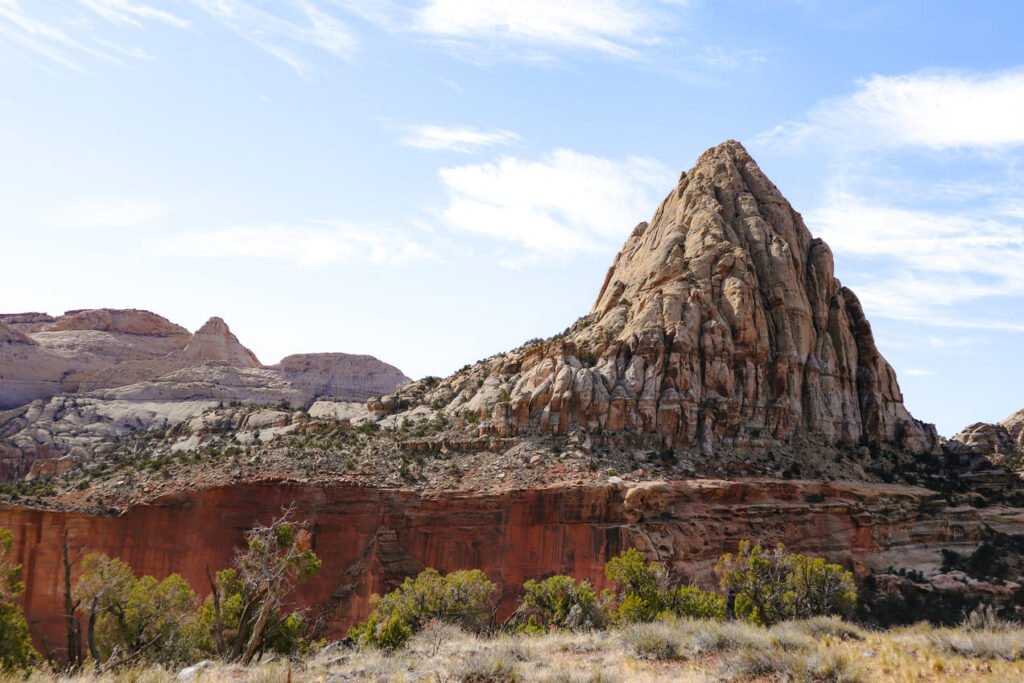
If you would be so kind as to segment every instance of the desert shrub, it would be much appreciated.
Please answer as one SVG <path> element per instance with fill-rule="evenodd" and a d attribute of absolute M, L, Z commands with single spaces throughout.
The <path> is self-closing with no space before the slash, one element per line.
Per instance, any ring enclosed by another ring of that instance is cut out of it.
<path fill-rule="evenodd" d="M 412 652 L 429 658 L 435 656 L 446 646 L 453 646 L 474 637 L 468 634 L 457 626 L 434 620 L 427 623 L 421 631 L 411 637 L 408 641 L 408 647 Z"/>
<path fill-rule="evenodd" d="M 671 623 L 667 622 L 633 624 L 622 630 L 621 637 L 624 647 L 635 656 L 642 659 L 665 660 L 680 659 L 682 655 L 680 631 Z"/>
<path fill-rule="evenodd" d="M 703 591 L 694 586 L 682 586 L 662 593 L 662 609 L 661 616 L 670 615 L 681 618 L 715 620 L 720 620 L 725 618 L 727 611 L 727 602 L 724 596 L 714 593 Z"/>
<path fill-rule="evenodd" d="M 650 622 L 664 609 L 660 585 L 664 581 L 665 570 L 655 562 L 646 562 L 640 552 L 634 548 L 630 548 L 613 558 L 606 564 L 605 571 L 606 577 L 618 586 L 618 593 L 616 603 L 612 609 L 613 619 L 620 623 L 633 623 Z"/>
<path fill-rule="evenodd" d="M 668 587 L 668 574 L 663 567 L 655 562 L 646 562 L 640 552 L 634 548 L 630 548 L 608 562 L 605 571 L 607 578 L 618 586 L 618 591 L 610 608 L 612 620 L 620 624 L 651 622 L 657 618 L 721 619 L 725 617 L 727 604 L 724 597 L 714 593 L 705 592 L 694 586 Z"/>
<path fill-rule="evenodd" d="M 597 669 L 590 672 L 574 672 L 563 669 L 556 672 L 552 675 L 543 679 L 543 683 L 619 683 L 620 679 L 617 674 Z"/>
<path fill-rule="evenodd" d="M 472 653 L 454 669 L 451 680 L 467 683 L 512 683 L 525 680 L 521 671 L 520 663 L 532 660 L 532 653 L 515 642 L 501 642 L 480 652 Z"/>
<path fill-rule="evenodd" d="M 785 629 L 798 631 L 818 640 L 828 637 L 843 640 L 861 640 L 865 639 L 865 633 L 861 628 L 834 616 L 820 616 L 807 619 L 780 623 L 772 631 Z"/>
<path fill-rule="evenodd" d="M 1024 630 L 981 630 L 944 629 L 931 632 L 926 637 L 932 648 L 943 653 L 978 659 L 1001 659 L 1009 661 L 1024 660 Z"/>
<path fill-rule="evenodd" d="M 738 618 L 755 624 L 770 625 L 783 620 L 833 614 L 848 614 L 856 604 L 857 594 L 852 574 L 840 566 L 828 563 L 822 558 L 787 553 L 784 546 L 780 544 L 771 551 L 765 551 L 761 546 L 742 541 L 736 554 L 729 553 L 721 556 L 716 567 L 722 587 L 732 597 L 734 614 Z"/>
<path fill-rule="evenodd" d="M 676 626 L 680 631 L 686 648 L 696 655 L 728 653 L 744 648 L 766 649 L 772 645 L 772 639 L 765 630 L 742 622 L 734 621 L 717 622 L 713 621 L 679 621 Z"/>
<path fill-rule="evenodd" d="M 0 671 L 7 672 L 27 669 L 40 658 L 32 646 L 28 626 L 18 599 L 24 591 L 24 586 L 20 580 L 21 566 L 11 562 L 8 557 L 13 545 L 13 535 L 7 529 L 0 529 Z"/>
<path fill-rule="evenodd" d="M 151 576 L 135 577 L 130 566 L 122 560 L 91 552 L 82 562 L 82 573 L 75 589 L 75 596 L 87 613 L 87 641 L 92 658 L 106 667 L 121 665 L 143 659 L 148 662 L 173 663 L 187 660 L 195 656 L 199 641 L 195 609 L 198 600 L 188 583 L 179 575 L 173 574 L 160 581 Z"/>
<path fill-rule="evenodd" d="M 556 575 L 540 581 L 529 580 L 524 585 L 524 596 L 511 621 L 519 631 L 534 633 L 542 633 L 553 629 L 588 630 L 603 627 L 605 620 L 597 595 L 587 581 L 579 582 L 568 576 Z"/>
<path fill-rule="evenodd" d="M 458 571 L 442 576 L 435 569 L 427 568 L 414 578 L 407 578 L 400 587 L 383 596 L 375 595 L 371 597 L 371 613 L 366 621 L 349 630 L 348 637 L 356 641 L 361 648 L 372 647 L 395 649 L 403 647 L 411 636 L 432 620 L 453 624 L 473 633 L 481 633 L 490 626 L 493 602 L 497 589 L 480 570 Z"/>
<path fill-rule="evenodd" d="M 96 638 L 102 656 L 106 659 L 118 648 L 128 657 L 139 653 L 146 654 L 148 660 L 169 663 L 186 661 L 194 657 L 196 641 L 196 596 L 188 584 L 180 575 L 172 574 L 160 582 L 150 575 L 134 579 L 126 585 L 117 605 L 101 613 L 96 622 Z"/>
<path fill-rule="evenodd" d="M 787 681 L 794 681 L 812 683 L 854 683 L 862 680 L 861 675 L 853 662 L 846 656 L 830 652 L 806 651 L 788 651 L 776 649 L 759 649 L 747 648 L 730 655 L 724 662 L 723 670 L 726 680 L 744 680 L 771 677 Z"/>

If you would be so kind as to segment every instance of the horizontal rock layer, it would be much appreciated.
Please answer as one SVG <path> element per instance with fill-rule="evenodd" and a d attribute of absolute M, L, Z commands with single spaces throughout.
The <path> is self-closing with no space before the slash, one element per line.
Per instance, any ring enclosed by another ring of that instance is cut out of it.
<path fill-rule="evenodd" d="M 24 565 L 26 611 L 34 638 L 44 651 L 58 651 L 63 637 L 61 546 L 66 531 L 72 555 L 95 550 L 122 557 L 139 573 L 160 577 L 179 571 L 201 595 L 207 593 L 205 569 L 226 566 L 245 529 L 271 519 L 283 506 L 295 503 L 297 518 L 308 520 L 315 550 L 324 563 L 321 573 L 301 589 L 298 600 L 328 618 L 330 635 L 338 635 L 367 613 L 370 594 L 390 590 L 405 577 L 429 565 L 444 571 L 480 567 L 501 587 L 502 614 L 509 613 L 519 587 L 524 580 L 563 572 L 604 585 L 603 564 L 624 548 L 634 546 L 701 584 L 710 585 L 713 560 L 747 538 L 770 544 L 781 541 L 796 549 L 825 554 L 862 572 L 895 564 L 926 569 L 941 563 L 940 548 L 973 549 L 988 529 L 1020 529 L 1020 509 L 947 508 L 939 495 L 917 488 L 881 485 L 764 480 L 693 480 L 667 483 L 651 482 L 635 485 L 565 485 L 525 490 L 463 491 L 412 491 L 339 485 L 319 486 L 289 482 L 259 482 L 173 494 L 112 517 L 14 507 L 0 508 L 0 525 L 15 533 L 13 558 Z"/>

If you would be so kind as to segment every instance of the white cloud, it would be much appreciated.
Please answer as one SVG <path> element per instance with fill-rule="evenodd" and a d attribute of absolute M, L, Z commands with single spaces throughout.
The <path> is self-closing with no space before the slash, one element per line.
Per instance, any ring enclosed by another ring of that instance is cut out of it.
<path fill-rule="evenodd" d="M 624 0 L 563 0 L 559 2 L 544 0 L 509 0 L 494 2 L 480 2 L 476 0 L 431 0 L 416 12 L 415 27 L 421 32 L 442 38 L 487 42 L 498 41 L 586 49 L 621 57 L 636 57 L 636 46 L 651 42 L 650 36 L 657 34 L 662 27 L 654 4 Z"/>
<path fill-rule="evenodd" d="M 486 235 L 497 240 L 514 243 L 530 251 L 547 255 L 566 255 L 618 244 L 639 221 L 647 219 L 663 193 L 672 187 L 673 173 L 655 160 L 632 157 L 620 162 L 561 149 L 535 162 L 506 155 L 493 162 L 445 168 L 439 174 L 449 194 L 449 203 L 442 213 L 444 221 L 455 229 Z M 502 258 L 505 263 L 518 262 L 514 255 Z"/>
<path fill-rule="evenodd" d="M 909 376 L 915 377 L 919 377 L 928 376 L 934 374 L 933 371 L 929 370 L 913 368 L 905 369 L 902 374 Z"/>
<path fill-rule="evenodd" d="M 168 213 L 168 207 L 162 202 L 150 200 L 130 199 L 108 200 L 110 201 L 91 200 L 74 203 L 51 212 L 45 217 L 45 223 L 61 229 L 84 230 L 122 229 L 141 227 L 152 222 Z"/>
<path fill-rule="evenodd" d="M 431 250 L 408 234 L 393 230 L 353 225 L 342 221 L 326 221 L 312 225 L 292 227 L 282 226 L 250 226 L 228 227 L 202 232 L 185 233 L 160 244 L 160 248 L 180 256 L 219 258 L 255 258 L 286 261 L 305 267 L 319 267 L 356 261 L 384 265 L 399 265 L 416 260 L 434 258 Z"/>
<path fill-rule="evenodd" d="M 782 125 L 762 137 L 762 141 L 790 145 L 797 142 L 825 142 L 833 147 L 863 149 L 921 148 L 935 150 L 974 148 L 998 150 L 1006 146 L 1024 144 L 1024 127 L 1021 116 L 1024 106 L 1024 70 L 1015 70 L 982 74 L 946 73 L 922 73 L 894 76 L 875 75 L 860 82 L 858 90 L 850 95 L 825 101 L 809 113 L 803 120 Z"/>
<path fill-rule="evenodd" d="M 447 127 L 432 125 L 409 126 L 407 136 L 401 139 L 402 144 L 416 148 L 435 151 L 442 150 L 467 153 L 474 152 L 486 147 L 510 143 L 519 139 L 518 135 L 510 131 L 504 130 L 483 131 L 468 127 Z"/>
<path fill-rule="evenodd" d="M 951 327 L 1003 329 L 1013 330 L 1024 327 L 1016 323 L 974 319 L 969 313 L 957 315 L 954 308 L 989 298 L 1024 295 L 1024 271 L 1018 265 L 1024 261 L 1024 221 L 990 218 L 969 213 L 942 213 L 916 209 L 896 208 L 840 192 L 827 193 L 823 205 L 807 214 L 808 225 L 838 253 L 871 258 L 874 273 L 859 278 L 854 288 L 872 314 Z"/>

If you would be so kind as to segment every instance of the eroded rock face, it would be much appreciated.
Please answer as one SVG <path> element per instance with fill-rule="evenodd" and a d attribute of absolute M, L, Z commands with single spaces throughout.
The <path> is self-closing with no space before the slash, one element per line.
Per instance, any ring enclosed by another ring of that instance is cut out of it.
<path fill-rule="evenodd" d="M 363 401 L 383 393 L 380 387 L 399 387 L 410 381 L 399 369 L 368 355 L 358 355 L 339 353 L 308 353 L 287 356 L 272 368 L 282 374 L 285 379 L 308 389 L 312 395 L 341 397 L 348 401 Z"/>
<path fill-rule="evenodd" d="M 953 440 L 960 443 L 971 453 L 982 455 L 1010 455 L 1024 453 L 1024 408 L 1014 413 L 1001 422 L 995 424 L 987 423 L 975 423 L 969 426 L 953 437 Z"/>
<path fill-rule="evenodd" d="M 636 227 L 609 271 L 591 313 L 554 341 L 533 343 L 485 362 L 444 381 L 425 400 L 444 404 L 449 415 L 469 411 L 479 416 L 486 431 L 502 436 L 530 433 L 565 434 L 579 429 L 594 434 L 633 433 L 652 443 L 710 454 L 719 450 L 754 453 L 798 438 L 816 447 L 881 444 L 918 454 L 938 451 L 935 428 L 916 421 L 905 409 L 895 373 L 876 348 L 870 326 L 855 295 L 835 278 L 829 246 L 812 236 L 797 213 L 738 142 L 727 142 L 705 153 L 658 208 L 651 221 Z M 386 414 L 386 398 L 369 406 Z"/>
<path fill-rule="evenodd" d="M 647 483 L 639 487 L 610 484 L 554 486 L 524 490 L 460 491 L 410 491 L 351 485 L 324 486 L 275 481 L 184 492 L 131 508 L 119 517 L 36 510 L 22 507 L 0 508 L 0 525 L 16 534 L 12 559 L 26 567 L 26 614 L 36 641 L 59 642 L 64 633 L 61 556 L 62 537 L 67 529 L 71 554 L 96 551 L 123 558 L 139 573 L 161 577 L 179 571 L 201 596 L 209 592 L 204 568 L 226 566 L 244 531 L 294 502 L 296 517 L 309 521 L 313 546 L 323 563 L 322 571 L 299 591 L 298 600 L 327 619 L 329 636 L 338 636 L 367 613 L 370 594 L 386 592 L 425 566 L 445 571 L 478 567 L 500 586 L 502 601 L 499 617 L 509 614 L 523 581 L 561 572 L 605 586 L 604 562 L 627 547 L 635 547 L 705 587 L 713 588 L 712 566 L 721 553 L 734 550 L 740 540 L 754 538 L 768 544 L 782 541 L 795 550 L 824 554 L 862 574 L 895 564 L 937 574 L 944 547 L 969 555 L 991 529 L 1021 528 L 1020 510 L 948 508 L 939 494 L 918 488 L 834 482 L 695 480 Z"/>

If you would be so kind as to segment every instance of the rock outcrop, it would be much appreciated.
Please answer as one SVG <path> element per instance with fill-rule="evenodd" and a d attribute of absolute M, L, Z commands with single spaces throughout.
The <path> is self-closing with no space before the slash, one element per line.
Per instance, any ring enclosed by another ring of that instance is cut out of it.
<path fill-rule="evenodd" d="M 176 424 L 199 414 L 217 402 L 281 403 L 305 408 L 322 396 L 341 401 L 364 401 L 373 395 L 391 391 L 410 380 L 400 370 L 371 356 L 337 353 L 290 355 L 276 365 L 265 366 L 237 338 L 222 319 L 213 316 L 194 334 L 154 313 L 137 310 L 94 309 L 71 311 L 57 318 L 38 313 L 0 315 L 0 410 L 0 449 L 0 482 L 24 477 L 36 462 L 53 459 L 55 463 L 35 468 L 41 476 L 67 466 L 71 461 L 55 461 L 77 446 L 89 451 L 101 441 L 132 432 Z"/>
<path fill-rule="evenodd" d="M 894 371 L 877 350 L 870 326 L 855 295 L 835 278 L 832 255 L 826 243 L 813 237 L 797 213 L 738 142 L 729 141 L 706 152 L 657 209 L 651 222 L 637 225 L 611 267 L 590 314 L 553 340 L 534 343 L 485 361 L 444 381 L 423 400 L 444 405 L 449 416 L 469 411 L 479 417 L 484 432 L 498 435 L 587 433 L 597 435 L 629 433 L 654 445 L 699 452 L 762 452 L 782 444 L 802 442 L 812 449 L 882 445 L 914 454 L 935 453 L 940 445 L 934 427 L 917 422 L 905 409 Z M 369 407 L 381 414 L 404 401 L 386 396 Z"/>
<path fill-rule="evenodd" d="M 953 437 L 953 441 L 958 442 L 964 446 L 968 452 L 979 455 L 996 455 L 1003 456 L 1007 455 L 1024 454 L 1024 408 L 1014 413 L 999 423 L 975 423 L 969 426 Z"/>

